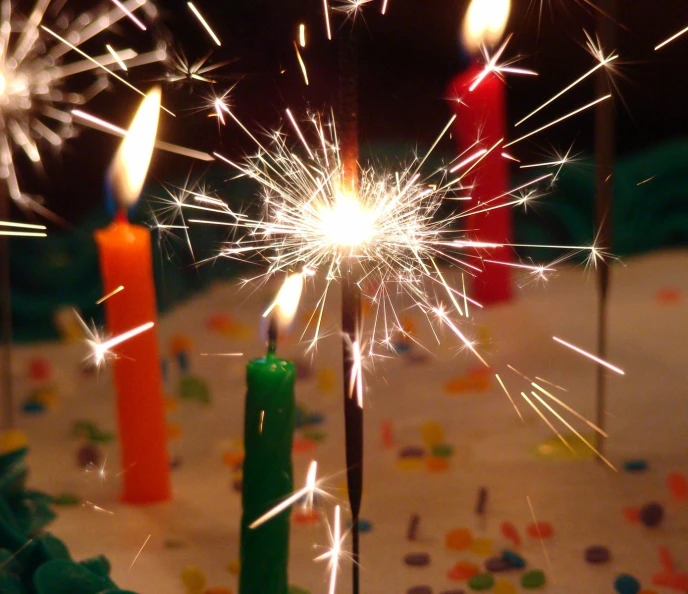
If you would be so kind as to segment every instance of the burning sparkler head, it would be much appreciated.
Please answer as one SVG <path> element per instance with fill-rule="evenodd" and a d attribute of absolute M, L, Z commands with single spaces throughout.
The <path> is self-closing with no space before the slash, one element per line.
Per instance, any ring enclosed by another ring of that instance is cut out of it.
<path fill-rule="evenodd" d="M 116 155 L 109 174 L 109 187 L 118 205 L 123 209 L 134 205 L 137 201 L 145 180 L 150 162 L 155 141 L 159 116 L 161 100 L 161 90 L 156 86 L 144 98 Z"/>
<path fill-rule="evenodd" d="M 143 11 L 148 19 L 156 18 L 156 11 L 152 3 L 139 0 L 125 0 L 118 6 L 110 2 L 105 2 L 79 15 L 68 15 L 63 10 L 65 3 L 36 0 L 29 15 L 23 16 L 10 0 L 1 0 L 0 6 L 0 178 L 7 187 L 10 197 L 19 204 L 47 215 L 51 214 L 21 191 L 14 157 L 21 152 L 33 163 L 40 163 L 43 146 L 61 147 L 64 140 L 74 135 L 74 129 L 71 108 L 83 104 L 108 87 L 108 79 L 103 75 L 107 69 L 111 76 L 116 76 L 114 70 L 143 65 L 164 59 L 164 50 L 138 54 L 129 48 L 116 52 L 109 44 L 107 53 L 93 57 L 85 53 L 80 47 L 135 11 Z M 83 74 L 96 71 L 99 75 L 89 83 L 83 84 Z M 81 55 L 71 61 L 65 57 L 69 56 Z"/>
<path fill-rule="evenodd" d="M 501 39 L 509 17 L 511 0 L 472 0 L 465 15 L 462 27 L 462 39 L 465 45 L 474 53 L 483 45 L 497 45 Z"/>
<path fill-rule="evenodd" d="M 366 208 L 352 192 L 340 188 L 335 191 L 334 200 L 321 202 L 316 208 L 317 216 L 319 220 L 319 227 L 324 243 L 334 248 L 349 248 L 353 251 L 358 246 L 362 246 L 375 238 L 376 224 L 373 212 Z"/>

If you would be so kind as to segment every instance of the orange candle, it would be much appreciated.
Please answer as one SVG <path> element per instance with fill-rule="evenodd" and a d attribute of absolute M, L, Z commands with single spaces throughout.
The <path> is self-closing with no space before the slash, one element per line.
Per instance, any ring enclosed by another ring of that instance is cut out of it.
<path fill-rule="evenodd" d="M 122 499 L 126 502 L 140 504 L 164 501 L 170 498 L 170 474 L 160 360 L 157 333 L 154 327 L 121 343 L 115 349 L 114 375 L 116 392 L 123 489 Z M 107 294 L 121 286 L 125 289 L 105 301 L 109 334 L 115 336 L 147 323 L 156 321 L 156 303 L 152 264 L 150 232 L 144 227 L 130 224 L 123 213 L 107 228 L 96 233 L 103 284 L 103 294 Z M 113 163 L 108 181 L 110 189 L 122 210 L 136 202 L 144 182 L 155 138 L 160 100 L 160 91 L 154 90 L 146 97 L 137 113 Z"/>

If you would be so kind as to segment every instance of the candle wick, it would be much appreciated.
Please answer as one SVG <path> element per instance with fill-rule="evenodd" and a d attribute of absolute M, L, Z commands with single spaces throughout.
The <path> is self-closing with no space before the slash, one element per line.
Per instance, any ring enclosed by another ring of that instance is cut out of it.
<path fill-rule="evenodd" d="M 277 343 L 278 334 L 277 325 L 275 318 L 271 316 L 268 329 L 268 354 L 270 355 L 275 354 Z"/>
<path fill-rule="evenodd" d="M 128 222 L 128 218 L 126 210 L 124 207 L 122 207 L 117 209 L 116 213 L 114 218 L 116 223 L 126 223 Z"/>

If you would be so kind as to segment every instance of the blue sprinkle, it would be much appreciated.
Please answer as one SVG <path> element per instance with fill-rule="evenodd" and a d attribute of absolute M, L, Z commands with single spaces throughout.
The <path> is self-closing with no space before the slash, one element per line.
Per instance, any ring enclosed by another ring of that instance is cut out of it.
<path fill-rule="evenodd" d="M 624 462 L 624 469 L 628 472 L 641 472 L 647 469 L 647 464 L 646 460 L 642 459 L 632 459 Z"/>
<path fill-rule="evenodd" d="M 614 589 L 619 594 L 637 594 L 640 590 L 640 584 L 638 580 L 632 576 L 627 574 L 620 574 L 614 582 Z"/>
<path fill-rule="evenodd" d="M 190 365 L 189 360 L 188 353 L 184 352 L 179 352 L 176 356 L 178 364 L 182 373 L 186 374 L 189 370 Z"/>
<path fill-rule="evenodd" d="M 40 413 L 46 411 L 44 406 L 41 402 L 34 400 L 27 400 L 22 407 L 24 412 L 29 414 L 36 413 Z"/>
<path fill-rule="evenodd" d="M 311 413 L 307 418 L 307 424 L 310 425 L 317 425 L 323 423 L 324 419 L 323 415 L 319 413 Z"/>
<path fill-rule="evenodd" d="M 400 342 L 396 343 L 392 343 L 392 349 L 397 353 L 405 353 L 411 350 L 411 344 L 407 342 Z"/>
<path fill-rule="evenodd" d="M 526 563 L 523 557 L 512 551 L 508 550 L 502 550 L 502 558 L 508 562 L 512 567 L 517 568 L 521 568 L 525 567 Z"/>
<path fill-rule="evenodd" d="M 372 530 L 373 526 L 371 522 L 367 520 L 359 518 L 359 531 L 362 533 L 369 532 Z M 352 524 L 350 520 L 348 523 L 349 528 L 351 528 Z"/>

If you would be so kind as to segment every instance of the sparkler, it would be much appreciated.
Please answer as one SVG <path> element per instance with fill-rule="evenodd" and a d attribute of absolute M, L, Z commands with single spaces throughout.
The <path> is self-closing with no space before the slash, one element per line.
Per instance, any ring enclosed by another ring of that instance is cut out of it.
<path fill-rule="evenodd" d="M 163 80 L 172 83 L 193 82 L 209 83 L 214 84 L 217 80 L 208 76 L 211 73 L 238 60 L 236 58 L 230 59 L 215 63 L 207 63 L 213 53 L 208 53 L 202 58 L 194 62 L 190 61 L 181 50 L 176 50 L 172 49 L 170 52 L 170 58 L 167 64 L 169 71 L 165 76 Z"/>
<path fill-rule="evenodd" d="M 612 177 L 614 170 L 615 148 L 615 134 L 613 102 L 601 103 L 596 109 L 595 128 L 596 192 L 595 199 L 595 223 L 596 235 L 603 244 L 609 246 L 612 242 L 612 227 L 614 183 Z M 597 353 L 600 360 L 606 358 L 607 344 L 607 314 L 609 289 L 611 273 L 609 263 L 603 260 L 597 270 L 598 304 Z M 608 45 L 615 45 L 617 36 L 616 16 L 618 7 L 617 0 L 602 0 L 599 8 L 607 14 L 600 13 L 597 18 L 597 38 Z M 605 423 L 606 403 L 606 379 L 603 367 L 598 364 L 596 382 L 596 402 L 597 424 L 602 427 Z M 610 82 L 601 69 L 597 75 L 596 90 L 598 94 L 610 89 Z M 596 445 L 601 452 L 604 448 L 604 442 L 598 436 Z M 600 453 L 597 459 L 606 461 Z"/>
<path fill-rule="evenodd" d="M 101 7 L 69 20 L 67 25 L 44 26 L 43 19 L 50 5 L 49 1 L 37 0 L 29 18 L 25 20 L 15 15 L 10 0 L 2 0 L 0 7 L 3 25 L 0 32 L 0 157 L 6 170 L 2 183 L 7 185 L 10 198 L 22 207 L 27 207 L 43 214 L 48 214 L 46 209 L 33 201 L 21 191 L 13 157 L 20 150 L 33 163 L 41 163 L 40 149 L 43 144 L 60 147 L 65 139 L 73 135 L 73 121 L 71 108 L 82 104 L 104 89 L 103 81 L 97 81 L 78 93 L 66 87 L 72 77 L 90 71 L 102 70 L 116 77 L 126 84 L 130 84 L 115 73 L 114 69 L 160 61 L 165 57 L 164 51 L 137 55 L 134 51 L 110 52 L 93 58 L 80 49 L 82 45 L 141 7 L 145 3 L 138 0 L 129 0 L 115 5 L 105 2 Z M 86 59 L 68 62 L 64 57 L 71 47 Z"/>
<path fill-rule="evenodd" d="M 439 263 L 453 264 L 472 275 L 481 272 L 466 252 L 477 248 L 497 245 L 468 240 L 455 226 L 467 212 L 437 216 L 442 202 L 457 197 L 465 171 L 452 176 L 449 172 L 465 157 L 460 156 L 425 179 L 420 172 L 428 156 L 418 158 L 400 171 L 379 171 L 372 167 L 361 167 L 358 191 L 354 194 L 342 188 L 343 164 L 335 126 L 316 115 L 309 116 L 307 130 L 302 129 L 292 114 L 289 120 L 307 155 L 300 156 L 288 143 L 286 135 L 279 130 L 272 133 L 268 147 L 251 135 L 258 146 L 257 154 L 240 163 L 215 154 L 238 172 L 259 182 L 264 210 L 261 217 L 235 211 L 217 198 L 197 196 L 195 201 L 177 200 L 165 207 L 181 213 L 188 209 L 217 215 L 223 219 L 185 218 L 185 224 L 218 224 L 228 226 L 237 236 L 220 250 L 219 256 L 244 261 L 256 258 L 267 263 L 267 268 L 246 281 L 265 281 L 276 274 L 307 269 L 325 278 L 325 286 L 318 301 L 317 310 L 308 325 L 312 330 L 308 349 L 315 348 L 320 337 L 323 312 L 334 283 L 345 282 L 347 268 L 353 266 L 360 281 L 356 284 L 373 304 L 372 338 L 362 353 L 365 357 L 377 356 L 378 347 L 389 344 L 392 335 L 402 329 L 394 306 L 401 294 L 410 299 L 431 325 L 438 323 L 446 327 L 454 312 L 463 315 L 458 299 L 481 306 L 465 294 L 465 290 L 453 287 L 440 271 Z M 473 207 L 468 212 L 523 205 L 531 198 L 520 197 L 497 207 L 491 199 Z M 553 174 L 546 174 L 512 189 L 508 194 L 551 181 Z M 563 260 L 581 251 L 599 253 L 595 246 L 555 246 L 550 247 L 572 251 Z M 527 266 L 537 274 L 553 270 L 551 266 Z M 359 328 L 351 343 L 361 339 Z M 471 343 L 454 332 L 468 348 Z M 444 299 L 451 305 L 448 309 L 441 304 Z M 307 142 L 312 133 L 316 142 Z"/>

